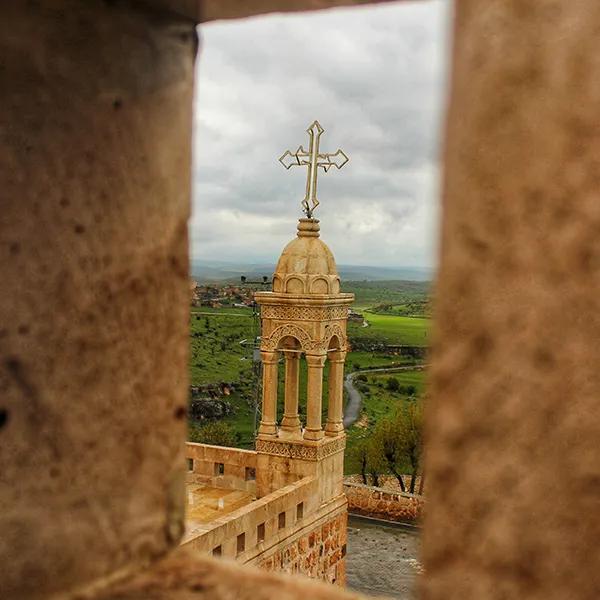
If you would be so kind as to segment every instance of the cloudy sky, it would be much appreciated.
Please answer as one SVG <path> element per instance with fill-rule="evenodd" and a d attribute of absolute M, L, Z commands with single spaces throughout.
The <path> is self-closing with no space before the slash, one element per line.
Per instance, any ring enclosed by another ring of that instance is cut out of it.
<path fill-rule="evenodd" d="M 438 158 L 448 52 L 449 9 L 446 0 L 432 0 L 295 15 L 278 15 L 202 26 L 195 119 L 194 208 L 190 231 L 193 259 L 274 263 L 284 245 L 294 236 L 306 179 L 306 167 L 294 167 L 287 172 L 276 159 L 286 150 L 308 145 L 307 127 L 317 118 L 326 131 L 321 138 L 322 153 L 342 148 L 351 159 L 342 170 L 320 171 L 318 190 L 321 204 L 314 215 L 321 220 L 322 238 L 330 245 L 339 264 L 434 267 L 438 208 Z"/>

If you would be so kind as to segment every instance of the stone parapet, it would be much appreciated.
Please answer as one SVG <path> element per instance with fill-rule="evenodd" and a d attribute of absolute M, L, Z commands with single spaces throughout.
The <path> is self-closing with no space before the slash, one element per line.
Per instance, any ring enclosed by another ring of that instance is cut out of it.
<path fill-rule="evenodd" d="M 188 464 L 187 483 L 205 483 L 214 487 L 247 491 L 256 494 L 256 471 L 257 455 L 255 451 L 187 442 L 185 452 Z"/>
<path fill-rule="evenodd" d="M 186 533 L 182 545 L 199 553 L 216 555 L 228 558 L 235 558 L 238 562 L 254 564 L 270 570 L 283 570 L 288 572 L 301 573 L 341 584 L 345 581 L 345 570 L 343 564 L 345 553 L 347 502 L 343 494 L 321 505 L 318 500 L 316 478 L 306 477 L 208 523 L 196 525 Z"/>
<path fill-rule="evenodd" d="M 420 521 L 426 501 L 423 496 L 399 492 L 394 492 L 381 488 L 351 483 L 344 483 L 344 489 L 348 502 L 348 511 L 353 514 L 398 522 L 411 522 Z"/>

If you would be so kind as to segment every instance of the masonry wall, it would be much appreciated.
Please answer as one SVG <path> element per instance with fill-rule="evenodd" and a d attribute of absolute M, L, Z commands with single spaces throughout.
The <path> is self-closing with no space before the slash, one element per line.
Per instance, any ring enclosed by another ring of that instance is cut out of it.
<path fill-rule="evenodd" d="M 351 483 L 344 483 L 344 489 L 348 502 L 348 512 L 355 514 L 375 518 L 400 522 L 409 522 L 413 523 L 421 519 L 425 503 L 425 497 L 401 492 L 394 492 L 381 488 Z"/>
<path fill-rule="evenodd" d="M 347 513 L 344 511 L 320 524 L 316 524 L 312 531 L 308 533 L 303 533 L 295 540 L 279 544 L 275 550 L 260 557 L 256 564 L 262 569 L 290 574 L 301 574 L 330 583 L 340 585 L 345 585 L 345 564 L 347 533 Z"/>
<path fill-rule="evenodd" d="M 599 425 L 600 365 L 600 3 L 596 0 L 544 1 L 457 0 L 455 7 L 455 48 L 445 153 L 441 261 L 435 297 L 434 337 L 427 421 L 426 465 L 428 502 L 423 541 L 424 600 L 597 599 L 600 588 L 600 518 Z"/>
<path fill-rule="evenodd" d="M 62 593 L 147 563 L 177 544 L 184 527 L 184 482 L 183 439 L 186 431 L 188 321 L 188 226 L 193 80 L 196 39 L 194 24 L 164 13 L 161 19 L 135 2 L 100 2 L 96 0 L 42 0 L 35 2 L 3 1 L 0 22 L 0 299 L 0 559 L 0 597 L 24 599 Z"/>
<path fill-rule="evenodd" d="M 241 490 L 256 494 L 256 475 L 257 453 L 254 451 L 195 443 L 187 442 L 185 449 L 186 458 L 188 462 L 188 468 L 187 481 L 204 483 L 213 487 Z"/>
<path fill-rule="evenodd" d="M 182 545 L 199 553 L 234 559 L 240 563 L 253 564 L 266 570 L 301 574 L 341 585 L 345 582 L 345 555 L 347 512 L 347 502 L 341 487 L 341 451 L 312 463 L 318 469 L 314 475 L 308 475 L 279 488 L 220 518 L 204 524 L 198 524 L 186 532 Z M 186 457 L 188 461 L 188 481 L 201 482 L 214 486 L 256 492 L 255 481 L 247 481 L 248 470 L 255 474 L 259 452 L 192 443 L 186 443 Z M 323 492 L 331 488 L 332 469 L 337 466 L 340 474 L 338 484 L 324 501 Z M 281 462 L 283 457 L 270 457 L 277 461 Z M 336 449 L 344 446 L 334 442 Z"/>

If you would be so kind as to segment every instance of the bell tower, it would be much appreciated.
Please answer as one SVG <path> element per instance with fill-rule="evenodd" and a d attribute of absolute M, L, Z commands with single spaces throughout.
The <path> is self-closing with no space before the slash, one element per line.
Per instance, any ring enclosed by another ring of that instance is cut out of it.
<path fill-rule="evenodd" d="M 259 497 L 306 476 L 314 475 L 320 501 L 325 502 L 342 494 L 343 458 L 345 439 L 343 424 L 343 378 L 347 344 L 346 329 L 349 305 L 354 301 L 354 295 L 340 292 L 340 280 L 332 252 L 320 238 L 319 221 L 313 217 L 313 211 L 320 204 L 316 197 L 318 168 L 326 172 L 333 166 L 340 168 L 349 160 L 341 150 L 330 154 L 319 152 L 319 142 L 323 129 L 316 120 L 307 130 L 309 137 L 309 150 L 300 147 L 293 155 L 289 150 L 279 159 L 285 167 L 307 166 L 306 194 L 302 204 L 306 217 L 299 220 L 296 238 L 285 247 L 276 266 L 272 292 L 256 292 L 255 299 L 261 308 L 262 335 L 260 348 L 263 372 L 262 389 L 262 416 L 256 442 L 259 464 L 257 471 L 257 489 Z M 299 398 L 301 361 L 307 362 L 306 396 Z M 283 407 L 278 407 L 279 362 L 283 362 Z M 328 402 L 327 411 L 323 410 L 324 370 L 328 363 L 327 390 Z M 305 403 L 306 422 L 300 420 L 299 403 Z"/>
<path fill-rule="evenodd" d="M 328 247 L 319 237 L 319 221 L 312 218 L 301 218 L 298 224 L 297 237 L 286 246 L 277 264 L 273 279 L 273 292 L 256 292 L 255 299 L 261 308 L 262 335 L 260 348 L 263 371 L 262 414 L 256 445 L 258 453 L 285 459 L 285 463 L 258 470 L 273 477 L 265 492 L 281 487 L 309 473 L 311 463 L 317 463 L 336 454 L 340 454 L 335 476 L 340 482 L 343 475 L 343 453 L 345 442 L 343 423 L 343 378 L 347 344 L 346 330 L 348 307 L 354 300 L 353 294 L 340 293 L 340 282 L 333 255 Z M 300 363 L 304 360 L 307 366 L 306 398 L 299 398 Z M 284 363 L 283 376 L 284 398 L 283 411 L 277 409 L 280 361 Z M 323 410 L 324 367 L 329 362 L 327 411 Z M 299 411 L 299 402 L 305 402 L 307 420 L 301 422 Z"/>

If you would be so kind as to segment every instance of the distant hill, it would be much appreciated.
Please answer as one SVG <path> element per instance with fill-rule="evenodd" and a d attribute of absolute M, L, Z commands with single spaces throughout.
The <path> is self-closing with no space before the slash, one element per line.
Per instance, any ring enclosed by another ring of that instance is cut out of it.
<path fill-rule="evenodd" d="M 191 259 L 191 276 L 198 281 L 238 281 L 241 275 L 251 278 L 271 277 L 275 268 L 275 264 L 261 263 L 240 263 Z M 341 279 L 347 281 L 387 281 L 394 280 L 417 281 L 430 281 L 433 277 L 433 269 L 413 267 L 396 267 L 398 268 L 349 265 L 338 265 L 338 269 Z"/>

